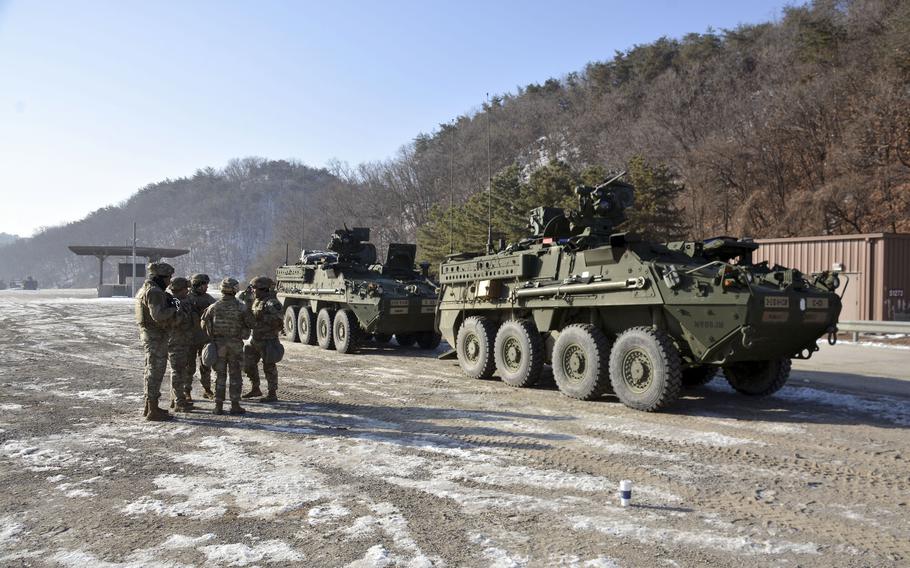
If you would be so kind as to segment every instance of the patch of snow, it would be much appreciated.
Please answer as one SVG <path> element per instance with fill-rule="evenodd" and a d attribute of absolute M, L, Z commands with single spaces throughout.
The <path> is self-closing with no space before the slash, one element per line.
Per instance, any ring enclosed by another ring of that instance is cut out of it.
<path fill-rule="evenodd" d="M 304 556 L 292 548 L 285 542 L 276 539 L 262 542 L 251 547 L 241 543 L 203 546 L 199 549 L 206 557 L 208 561 L 216 565 L 239 566 L 244 566 L 261 562 L 300 562 L 304 560 Z"/>
<path fill-rule="evenodd" d="M 588 427 L 593 430 L 615 432 L 622 435 L 638 438 L 652 438 L 673 443 L 702 445 L 716 447 L 727 447 L 750 444 L 761 445 L 768 445 L 761 441 L 724 435 L 717 432 L 696 430 L 675 425 L 660 425 L 633 419 L 626 419 L 621 422 L 609 423 L 599 423 Z"/>
<path fill-rule="evenodd" d="M 383 568 L 390 565 L 393 561 L 388 551 L 381 545 L 374 545 L 368 549 L 363 558 L 347 564 L 347 568 Z"/>
<path fill-rule="evenodd" d="M 470 542 L 480 547 L 483 554 L 490 562 L 489 566 L 492 568 L 516 568 L 526 566 L 529 561 L 527 557 L 519 556 L 514 556 L 504 549 L 495 546 L 493 540 L 488 537 L 478 533 L 469 535 Z"/>
<path fill-rule="evenodd" d="M 16 518 L 12 516 L 0 517 L 0 543 L 5 543 L 18 540 L 17 535 L 21 534 L 24 530 L 24 526 L 16 520 Z"/>
<path fill-rule="evenodd" d="M 23 405 L 15 403 L 0 403 L 0 411 L 12 411 L 21 410 L 23 407 Z"/>
<path fill-rule="evenodd" d="M 706 531 L 689 531 L 677 529 L 651 527 L 622 520 L 615 517 L 592 517 L 576 516 L 571 518 L 572 528 L 576 530 L 595 531 L 608 535 L 623 538 L 629 538 L 645 544 L 660 542 L 664 546 L 672 544 L 718 550 L 738 554 L 765 554 L 769 555 L 786 554 L 819 554 L 819 546 L 813 543 L 795 543 L 784 541 L 758 541 L 745 536 L 728 536 Z"/>
<path fill-rule="evenodd" d="M 197 537 L 192 537 L 176 534 L 169 537 L 160 547 L 166 549 L 180 549 L 193 548 L 202 543 L 207 542 L 215 538 L 215 534 L 210 533 Z"/>
<path fill-rule="evenodd" d="M 327 505 L 317 506 L 310 509 L 307 516 L 310 525 L 317 525 L 337 520 L 351 514 L 350 510 L 336 501 Z"/>

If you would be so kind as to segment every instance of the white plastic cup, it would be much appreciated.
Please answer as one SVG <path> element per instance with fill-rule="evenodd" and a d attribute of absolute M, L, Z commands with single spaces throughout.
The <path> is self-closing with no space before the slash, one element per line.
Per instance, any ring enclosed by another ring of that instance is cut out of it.
<path fill-rule="evenodd" d="M 620 483 L 620 490 L 619 488 L 621 506 L 625 507 L 630 505 L 632 494 L 632 480 L 621 480 Z"/>

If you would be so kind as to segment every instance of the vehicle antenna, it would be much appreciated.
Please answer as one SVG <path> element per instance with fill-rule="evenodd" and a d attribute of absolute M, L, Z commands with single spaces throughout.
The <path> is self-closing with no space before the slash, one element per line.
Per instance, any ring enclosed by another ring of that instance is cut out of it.
<path fill-rule="evenodd" d="M 450 235 L 450 249 L 449 254 L 454 254 L 454 167 L 456 144 L 456 139 L 455 120 L 453 120 L 453 127 L 451 131 L 452 141 L 451 139 L 450 156 L 450 169 L 449 173 L 450 197 L 449 221 Z"/>
<path fill-rule="evenodd" d="M 289 243 L 286 242 L 286 250 L 285 263 L 283 264 L 287 265 L 289 262 Z"/>
<path fill-rule="evenodd" d="M 486 248 L 487 254 L 491 254 L 493 249 L 492 238 L 492 125 L 491 121 L 492 115 L 492 105 L 490 100 L 489 93 L 486 93 L 488 106 L 487 113 L 487 119 L 488 165 L 488 236 Z"/>

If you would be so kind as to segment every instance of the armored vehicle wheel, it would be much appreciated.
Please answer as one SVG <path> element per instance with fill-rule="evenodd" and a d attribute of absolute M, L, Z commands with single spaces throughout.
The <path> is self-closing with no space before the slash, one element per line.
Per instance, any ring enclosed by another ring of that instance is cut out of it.
<path fill-rule="evenodd" d="M 414 345 L 417 339 L 414 334 L 399 333 L 395 335 L 395 339 L 399 346 L 404 347 L 410 347 Z"/>
<path fill-rule="evenodd" d="M 787 381 L 791 370 L 791 360 L 786 358 L 767 361 L 750 361 L 733 363 L 724 367 L 724 374 L 728 382 L 736 391 L 749 396 L 764 396 L 772 394 L 782 388 Z"/>
<path fill-rule="evenodd" d="M 459 329 L 456 339 L 456 347 L 457 358 L 461 367 L 468 376 L 475 379 L 488 379 L 492 377 L 495 370 L 493 352 L 496 327 L 491 321 L 484 317 L 473 316 L 466 319 Z"/>
<path fill-rule="evenodd" d="M 373 336 L 374 342 L 381 344 L 385 344 L 389 343 L 392 338 L 392 334 L 379 333 L 375 333 Z"/>
<path fill-rule="evenodd" d="M 335 350 L 332 324 L 333 318 L 333 313 L 327 308 L 321 308 L 318 314 L 316 324 L 316 332 L 318 345 L 322 348 L 328 350 Z"/>
<path fill-rule="evenodd" d="M 416 334 L 416 341 L 421 349 L 434 349 L 439 346 L 441 339 L 441 335 L 432 331 L 424 331 Z"/>
<path fill-rule="evenodd" d="M 705 385 L 712 381 L 715 377 L 717 372 L 717 368 L 712 366 L 697 366 L 682 370 L 682 383 L 683 387 L 693 388 Z"/>
<path fill-rule="evenodd" d="M 635 327 L 627 330 L 618 336 L 611 353 L 609 367 L 612 386 L 619 399 L 628 407 L 644 411 L 654 411 L 665 407 L 676 401 L 680 394 L 682 379 L 681 361 L 678 352 L 667 335 L 663 332 L 646 327 Z"/>
<path fill-rule="evenodd" d="M 283 334 L 288 341 L 295 342 L 299 342 L 298 326 L 296 308 L 293 306 L 288 306 L 285 311 L 283 322 Z"/>
<path fill-rule="evenodd" d="M 503 323 L 500 327 L 495 339 L 494 352 L 497 373 L 506 384 L 517 387 L 527 387 L 536 384 L 540 378 L 544 362 L 544 342 L 533 324 L 526 320 L 511 320 Z"/>
<path fill-rule="evenodd" d="M 556 383 L 561 393 L 569 397 L 581 400 L 592 400 L 601 396 L 609 387 L 609 377 L 607 371 L 607 363 L 610 350 L 609 341 L 599 329 L 589 324 L 572 324 L 561 330 L 553 348 L 552 359 L 553 372 Z"/>
<path fill-rule="evenodd" d="M 359 337 L 359 325 L 355 314 L 349 309 L 341 309 L 335 315 L 332 326 L 335 349 L 341 353 L 349 353 L 355 350 L 357 346 Z"/>
<path fill-rule="evenodd" d="M 307 345 L 317 345 L 316 330 L 316 316 L 308 306 L 304 306 L 299 309 L 297 319 L 297 325 L 299 341 Z"/>

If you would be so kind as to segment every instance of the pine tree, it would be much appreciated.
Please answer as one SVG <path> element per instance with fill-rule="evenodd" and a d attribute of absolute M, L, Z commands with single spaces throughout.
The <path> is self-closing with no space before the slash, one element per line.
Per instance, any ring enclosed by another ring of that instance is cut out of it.
<path fill-rule="evenodd" d="M 633 209 L 627 212 L 627 220 L 620 226 L 622 230 L 634 232 L 649 240 L 669 241 L 683 237 L 688 229 L 683 218 L 683 211 L 676 206 L 676 200 L 684 189 L 683 185 L 675 181 L 674 176 L 664 164 L 650 164 L 641 156 L 634 156 L 628 164 L 628 179 L 635 188 L 635 203 Z"/>

